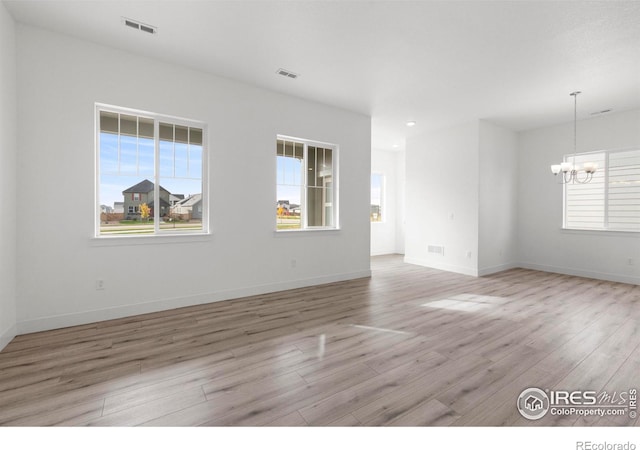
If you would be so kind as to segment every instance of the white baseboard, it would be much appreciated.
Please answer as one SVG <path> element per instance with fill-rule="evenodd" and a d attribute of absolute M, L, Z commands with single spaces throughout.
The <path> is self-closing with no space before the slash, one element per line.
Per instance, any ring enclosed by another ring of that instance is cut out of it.
<path fill-rule="evenodd" d="M 625 275 L 610 273 L 585 270 L 580 269 L 554 266 L 523 262 L 518 264 L 518 267 L 528 269 L 576 276 L 623 283 L 640 285 L 640 277 L 629 275 Z"/>
<path fill-rule="evenodd" d="M 406 263 L 418 265 L 435 269 L 447 271 L 476 277 L 478 276 L 478 270 L 476 269 L 448 264 L 435 262 L 429 260 L 425 260 L 420 258 L 407 257 L 405 256 L 404 260 Z"/>
<path fill-rule="evenodd" d="M 16 337 L 17 333 L 17 329 L 16 325 L 12 325 L 10 328 L 1 333 L 0 334 L 0 351 L 1 351 Z"/>
<path fill-rule="evenodd" d="M 312 278 L 254 286 L 232 290 L 220 291 L 186 297 L 165 299 L 137 304 L 124 305 L 82 312 L 43 317 L 21 321 L 17 325 L 18 334 L 23 334 L 67 327 L 155 312 L 245 297 L 311 286 L 362 278 L 371 277 L 371 270 L 363 271 Z"/>
<path fill-rule="evenodd" d="M 504 263 L 506 264 L 497 265 L 478 269 L 478 276 L 484 276 L 512 269 L 522 267 L 516 263 Z"/>

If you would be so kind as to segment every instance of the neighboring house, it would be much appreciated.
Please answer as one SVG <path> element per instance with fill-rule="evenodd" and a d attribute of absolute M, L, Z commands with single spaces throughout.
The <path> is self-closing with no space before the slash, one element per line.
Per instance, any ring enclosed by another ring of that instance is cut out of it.
<path fill-rule="evenodd" d="M 170 199 L 169 201 L 171 206 L 173 206 L 177 203 L 185 199 L 184 194 L 170 194 Z"/>
<path fill-rule="evenodd" d="M 124 202 L 114 202 L 113 212 L 117 214 L 121 214 L 124 213 Z"/>
<path fill-rule="evenodd" d="M 110 214 L 114 212 L 113 208 L 107 205 L 100 205 L 100 207 L 101 213 Z"/>
<path fill-rule="evenodd" d="M 301 210 L 300 205 L 291 203 L 290 202 L 289 200 L 278 200 L 277 205 L 277 210 L 280 211 L 282 207 L 282 213 L 285 215 L 299 215 Z"/>
<path fill-rule="evenodd" d="M 171 215 L 178 215 L 184 218 L 191 219 L 202 219 L 202 194 L 198 193 L 190 196 L 189 197 L 178 202 L 171 207 Z"/>
<path fill-rule="evenodd" d="M 123 207 L 125 218 L 130 219 L 138 219 L 141 217 L 140 212 L 140 205 L 146 203 L 150 208 L 150 216 L 153 218 L 155 205 L 154 198 L 154 183 L 145 179 L 145 180 L 123 191 L 124 202 Z M 160 185 L 160 206 L 159 215 L 162 217 L 168 214 L 170 209 L 170 193 Z"/>
<path fill-rule="evenodd" d="M 191 215 L 192 220 L 193 219 L 197 219 L 201 220 L 203 212 L 202 211 L 202 199 L 201 194 L 198 194 L 200 197 L 197 201 L 193 203 Z"/>

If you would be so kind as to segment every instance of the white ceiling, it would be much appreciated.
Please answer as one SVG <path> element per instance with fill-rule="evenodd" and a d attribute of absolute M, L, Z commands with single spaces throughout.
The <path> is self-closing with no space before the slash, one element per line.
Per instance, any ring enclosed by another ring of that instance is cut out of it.
<path fill-rule="evenodd" d="M 16 21 L 33 25 L 291 94 L 371 115 L 373 147 L 381 149 L 403 148 L 407 136 L 455 123 L 482 118 L 517 131 L 573 121 L 573 100 L 568 94 L 576 89 L 584 92 L 578 99 L 578 117 L 589 117 L 592 112 L 608 109 L 619 111 L 640 108 L 640 1 L 602 1 L 598 2 L 510 1 L 222 1 L 3 0 Z M 158 27 L 156 36 L 126 28 L 121 21 L 122 15 Z M 275 74 L 279 67 L 301 74 L 295 81 Z M 414 128 L 404 126 L 407 120 L 418 121 Z"/>

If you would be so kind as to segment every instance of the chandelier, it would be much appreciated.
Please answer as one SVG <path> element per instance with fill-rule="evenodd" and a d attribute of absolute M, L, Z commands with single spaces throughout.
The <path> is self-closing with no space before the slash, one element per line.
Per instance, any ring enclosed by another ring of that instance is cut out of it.
<path fill-rule="evenodd" d="M 559 182 L 563 184 L 570 183 L 579 183 L 581 184 L 588 183 L 592 180 L 593 176 L 597 169 L 597 164 L 590 162 L 585 162 L 582 167 L 582 168 L 575 164 L 576 154 L 577 132 L 577 97 L 581 92 L 577 91 L 572 93 L 569 95 L 574 97 L 574 148 L 572 162 L 565 161 L 559 164 L 551 165 L 551 170 L 554 175 L 562 174 L 560 178 Z"/>

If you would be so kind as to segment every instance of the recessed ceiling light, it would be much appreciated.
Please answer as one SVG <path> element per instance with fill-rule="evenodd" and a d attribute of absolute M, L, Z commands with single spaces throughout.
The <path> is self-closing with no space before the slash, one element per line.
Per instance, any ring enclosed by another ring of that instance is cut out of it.
<path fill-rule="evenodd" d="M 149 34 L 157 34 L 157 27 L 151 25 L 145 24 L 136 20 L 130 19 L 125 17 L 121 17 L 125 26 L 141 31 L 145 32 Z"/>
<path fill-rule="evenodd" d="M 414 121 L 408 121 L 406 124 L 406 126 L 411 127 L 415 126 L 416 124 L 416 122 Z"/>
<path fill-rule="evenodd" d="M 397 148 L 400 146 L 397 144 L 393 144 L 393 148 Z"/>
<path fill-rule="evenodd" d="M 300 75 L 286 69 L 280 68 L 276 71 L 276 73 L 285 77 L 295 79 Z"/>

